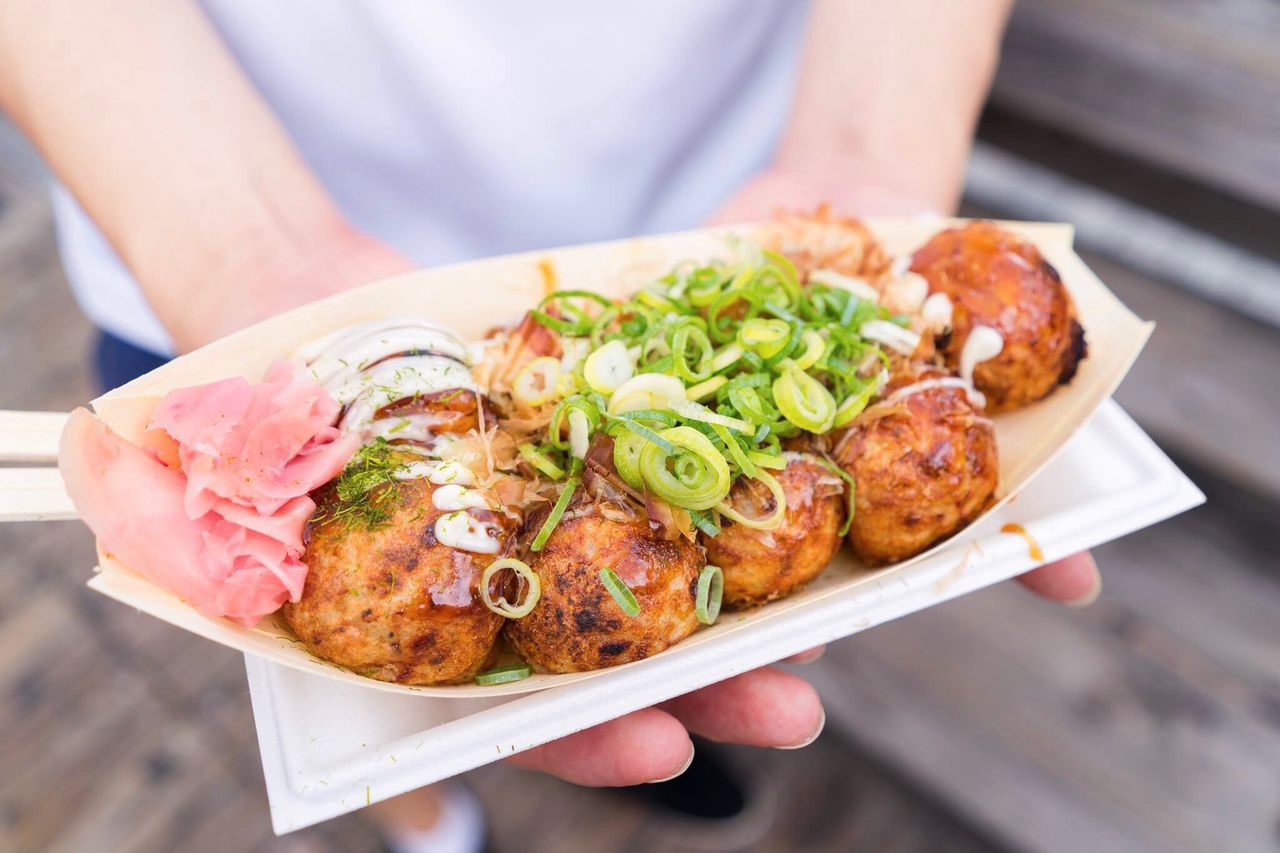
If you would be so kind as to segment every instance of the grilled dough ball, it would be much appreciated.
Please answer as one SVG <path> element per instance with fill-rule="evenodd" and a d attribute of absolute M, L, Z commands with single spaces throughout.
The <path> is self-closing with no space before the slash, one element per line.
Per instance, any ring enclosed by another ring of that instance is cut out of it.
<path fill-rule="evenodd" d="M 371 531 L 341 519 L 311 525 L 304 559 L 309 569 L 301 601 L 283 605 L 284 620 L 306 647 L 318 656 L 377 680 L 419 685 L 467 682 L 489 662 L 503 619 L 484 606 L 477 591 L 481 572 L 497 555 L 475 554 L 443 545 L 435 538 L 434 525 L 443 512 L 433 506 L 431 496 L 436 487 L 426 479 L 401 482 L 395 511 L 387 523 Z M 495 525 L 504 548 L 517 527 L 510 517 L 475 508 L 469 512 Z M 318 504 L 321 516 L 335 496 L 322 493 Z"/>
<path fill-rule="evenodd" d="M 702 534 L 700 541 L 707 551 L 707 562 L 721 567 L 724 577 L 724 605 L 743 609 L 791 594 L 820 574 L 841 546 L 840 531 L 845 515 L 842 481 L 808 454 L 790 453 L 787 468 L 775 473 L 787 501 L 783 522 L 770 532 L 728 522 L 714 538 Z M 771 492 L 757 481 L 739 477 L 729 496 L 734 509 L 751 518 L 769 515 L 776 506 Z"/>
<path fill-rule="evenodd" d="M 764 248 L 778 252 L 789 258 L 795 266 L 800 280 L 804 282 L 815 269 L 828 269 L 845 275 L 875 281 L 888 271 L 891 260 L 870 230 L 860 220 L 833 215 L 824 204 L 811 214 L 784 216 L 760 228 L 755 237 Z"/>
<path fill-rule="evenodd" d="M 959 370 L 963 350 L 973 328 L 978 325 L 992 327 L 1003 336 L 1003 351 L 994 358 L 978 363 L 973 376 L 974 385 L 987 396 L 987 411 L 996 412 L 1014 409 L 1047 396 L 1057 385 L 1069 382 L 1086 353 L 1084 333 L 1077 319 L 1075 306 L 1056 271 L 1041 255 L 1036 247 L 991 222 L 977 222 L 938 233 L 915 253 L 911 269 L 928 279 L 930 293 L 945 293 L 954 304 L 951 337 L 939 337 L 938 346 L 949 369 Z"/>
<path fill-rule="evenodd" d="M 661 651 L 689 635 L 697 626 L 695 607 L 697 577 L 705 564 L 699 547 L 682 538 L 666 542 L 651 531 L 647 518 L 639 512 L 632 521 L 614 520 L 596 512 L 578 517 L 562 519 L 540 552 L 530 555 L 529 562 L 541 580 L 541 598 L 528 616 L 509 622 L 505 633 L 514 647 L 534 669 L 544 672 L 570 672 L 585 671 L 641 659 Z M 634 617 L 626 615 L 600 580 L 600 569 L 610 567 L 629 586 L 641 609 Z"/>
<path fill-rule="evenodd" d="M 894 563 L 914 555 L 963 528 L 977 516 L 989 502 L 997 485 L 998 467 L 995 437 L 991 424 L 970 403 L 964 389 L 950 385 L 932 386 L 913 383 L 946 380 L 938 370 L 926 370 L 894 380 L 887 386 L 884 401 L 867 410 L 841 438 L 835 450 L 838 463 L 856 480 L 855 513 L 848 540 L 857 555 L 868 564 Z M 905 391 L 905 396 L 894 399 L 895 390 Z"/>

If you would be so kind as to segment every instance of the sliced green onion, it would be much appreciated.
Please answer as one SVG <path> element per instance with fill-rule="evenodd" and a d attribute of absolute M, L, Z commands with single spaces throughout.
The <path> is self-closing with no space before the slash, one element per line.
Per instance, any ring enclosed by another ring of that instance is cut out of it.
<path fill-rule="evenodd" d="M 720 532 L 721 528 L 715 521 L 713 513 L 707 512 L 701 512 L 694 510 L 688 510 L 689 514 L 694 526 L 707 535 L 712 537 L 717 536 Z"/>
<path fill-rule="evenodd" d="M 635 374 L 635 363 L 624 342 L 620 340 L 613 340 L 594 350 L 586 359 L 583 368 L 583 376 L 588 385 L 594 390 L 605 395 L 612 394 Z"/>
<path fill-rule="evenodd" d="M 718 566 L 708 565 L 703 568 L 698 578 L 695 605 L 695 613 L 697 620 L 703 624 L 710 625 L 714 623 L 718 617 L 721 608 L 724 582 L 723 572 Z"/>
<path fill-rule="evenodd" d="M 728 493 L 731 485 L 731 477 L 728 463 L 720 452 L 704 434 L 687 425 L 665 429 L 660 435 L 676 448 L 670 454 L 655 444 L 649 444 L 641 451 L 640 472 L 646 486 L 655 494 L 673 505 L 687 509 L 705 510 L 720 504 Z"/>
<path fill-rule="evenodd" d="M 541 551 L 563 515 L 580 481 L 579 476 L 573 476 L 568 479 L 550 513 L 530 546 L 531 551 L 536 552 Z"/>
<path fill-rule="evenodd" d="M 753 425 L 743 419 L 721 415 L 700 404 L 686 400 L 684 401 L 673 401 L 671 409 L 686 419 L 723 426 L 750 435 L 753 431 Z"/>
<path fill-rule="evenodd" d="M 599 573 L 599 578 L 623 612 L 630 617 L 634 617 L 640 613 L 640 606 L 634 594 L 611 567 L 603 567 Z"/>
<path fill-rule="evenodd" d="M 819 361 L 825 353 L 827 343 L 817 331 L 812 329 L 805 329 L 801 335 L 801 341 L 805 347 L 804 352 L 795 358 L 795 366 L 802 370 L 807 370 Z"/>
<path fill-rule="evenodd" d="M 668 453 L 674 452 L 674 446 L 662 438 L 660 434 L 646 425 L 641 421 L 657 419 L 632 417 L 632 415 L 641 413 L 628 413 L 627 415 L 615 417 L 611 416 L 612 420 L 622 428 L 658 446 Z M 676 420 L 668 415 L 668 420 L 660 421 L 665 426 L 674 424 Z"/>
<path fill-rule="evenodd" d="M 727 428 L 719 424 L 712 424 L 712 429 L 725 445 L 730 458 L 736 463 L 743 474 L 749 477 L 754 477 L 756 472 L 755 467 L 734 436 L 729 432 Z"/>
<path fill-rule="evenodd" d="M 844 480 L 847 485 L 845 492 L 847 500 L 847 507 L 846 518 L 839 532 L 839 536 L 844 537 L 850 529 L 854 518 L 856 491 L 856 479 L 828 457 L 822 454 L 816 458 L 825 467 L 834 474 Z"/>
<path fill-rule="evenodd" d="M 573 408 L 568 411 L 569 437 L 569 443 L 570 453 L 576 458 L 581 459 L 585 458 L 590 442 L 591 427 L 587 417 L 580 408 Z"/>
<path fill-rule="evenodd" d="M 739 361 L 743 356 L 745 351 L 741 345 L 735 342 L 723 347 L 714 354 L 711 361 L 711 368 L 713 373 L 717 373 L 730 367 Z"/>
<path fill-rule="evenodd" d="M 676 426 L 677 418 L 673 411 L 658 409 L 636 409 L 618 415 L 606 414 L 608 418 L 616 422 L 629 421 L 645 424 L 658 424 L 664 426 Z"/>
<path fill-rule="evenodd" d="M 737 331 L 737 341 L 745 348 L 756 352 L 762 357 L 766 359 L 778 353 L 787 343 L 791 334 L 791 327 L 785 320 L 756 318 L 745 321 Z"/>
<path fill-rule="evenodd" d="M 705 307 L 711 304 L 720 293 L 724 282 L 718 272 L 712 269 L 703 268 L 695 271 L 686 279 L 687 285 L 685 294 L 690 304 L 696 307 Z"/>
<path fill-rule="evenodd" d="M 512 383 L 512 395 L 518 402 L 534 407 L 543 405 L 555 399 L 561 371 L 560 361 L 550 357 L 539 357 L 532 361 L 519 371 Z"/>
<path fill-rule="evenodd" d="M 613 458 L 614 466 L 624 481 L 634 489 L 640 490 L 644 489 L 644 481 L 640 471 L 640 455 L 647 443 L 645 437 L 635 432 L 629 431 L 621 431 L 614 437 Z"/>
<path fill-rule="evenodd" d="M 686 324 L 677 329 L 673 336 L 671 345 L 674 368 L 677 376 L 686 382 L 699 382 L 710 377 L 712 373 L 713 346 L 706 333 L 699 326 Z M 691 346 L 695 353 L 696 367 L 689 364 L 688 357 Z"/>
<path fill-rule="evenodd" d="M 562 400 L 553 411 L 548 429 L 549 441 L 556 448 L 562 450 L 570 450 L 573 433 L 574 418 L 570 416 L 576 411 L 585 419 L 587 435 L 599 428 L 601 417 L 600 409 L 588 395 L 573 395 Z"/>
<path fill-rule="evenodd" d="M 768 454 L 757 451 L 750 451 L 747 455 L 753 464 L 760 468 L 775 470 L 781 470 L 785 468 L 788 463 L 786 459 L 780 455 Z"/>
<path fill-rule="evenodd" d="M 476 675 L 474 680 L 477 685 L 489 686 L 524 680 L 532 675 L 532 668 L 526 663 L 514 663 L 491 669 Z"/>
<path fill-rule="evenodd" d="M 701 401 L 714 394 L 729 381 L 725 376 L 712 376 L 711 378 L 687 388 L 686 393 L 690 400 Z"/>
<path fill-rule="evenodd" d="M 754 424 L 770 423 L 778 418 L 779 412 L 761 395 L 757 389 L 749 386 L 740 386 L 729 389 L 728 398 L 730 403 L 742 417 Z M 766 382 L 768 377 L 762 377 Z"/>
<path fill-rule="evenodd" d="M 766 530 L 776 529 L 784 519 L 786 511 L 786 500 L 784 491 L 776 479 L 766 471 L 757 471 L 755 479 L 762 483 L 769 489 L 773 496 L 775 505 L 774 510 L 771 514 L 762 518 L 750 518 L 740 513 L 726 500 L 720 503 L 716 508 L 724 516 L 739 524 L 753 529 Z"/>
<path fill-rule="evenodd" d="M 539 577 L 527 563 L 514 558 L 503 558 L 494 561 L 483 571 L 480 582 L 480 592 L 482 601 L 488 609 L 501 616 L 513 619 L 519 619 L 529 614 L 536 605 L 540 597 L 541 585 Z M 496 599 L 493 599 L 490 588 L 492 580 L 498 573 L 507 570 L 514 572 L 521 581 L 524 592 L 523 601 L 518 604 L 509 603 L 503 594 Z"/>
<path fill-rule="evenodd" d="M 791 367 L 774 381 L 772 387 L 774 399 L 781 413 L 788 421 L 801 429 L 817 434 L 825 432 L 831 428 L 836 412 L 836 403 L 830 392 L 820 382 L 801 370 Z"/>
<path fill-rule="evenodd" d="M 643 373 L 634 377 L 619 387 L 609 399 L 608 412 L 614 416 L 637 410 L 669 409 L 673 401 L 687 399 L 683 383 L 676 377 L 658 373 Z"/>
<path fill-rule="evenodd" d="M 678 306 L 664 295 L 655 290 L 646 288 L 636 293 L 635 300 L 646 306 L 661 311 L 674 311 L 678 309 Z"/>
<path fill-rule="evenodd" d="M 863 390 L 846 398 L 837 409 L 833 421 L 832 427 L 843 427 L 850 423 L 865 409 L 876 390 L 876 382 L 869 382 Z"/>
<path fill-rule="evenodd" d="M 709 335 L 715 343 L 726 344 L 735 339 L 737 332 L 735 325 L 737 319 L 734 315 L 739 302 L 745 302 L 747 306 L 747 316 L 754 316 L 757 310 L 744 293 L 740 290 L 731 289 L 721 294 L 708 308 L 706 317 Z"/>
<path fill-rule="evenodd" d="M 519 445 L 518 450 L 522 458 L 537 471 L 553 480 L 561 480 L 565 475 L 565 471 L 542 452 L 531 444 L 526 442 Z"/>
<path fill-rule="evenodd" d="M 545 297 L 530 314 L 535 321 L 564 335 L 577 336 L 584 336 L 590 333 L 594 324 L 593 318 L 573 300 L 586 300 L 607 308 L 612 304 L 609 300 L 597 293 L 583 290 L 559 290 Z M 550 306 L 556 308 L 565 317 L 557 317 L 543 310 Z"/>

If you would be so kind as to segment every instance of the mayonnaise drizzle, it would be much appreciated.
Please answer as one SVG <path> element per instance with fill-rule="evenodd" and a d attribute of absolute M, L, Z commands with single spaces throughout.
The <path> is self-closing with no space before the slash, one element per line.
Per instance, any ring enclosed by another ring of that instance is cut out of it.
<path fill-rule="evenodd" d="M 446 546 L 475 553 L 491 554 L 499 552 L 500 544 L 493 526 L 477 519 L 465 510 L 458 510 L 441 516 L 435 521 L 434 530 L 436 539 Z"/>
<path fill-rule="evenodd" d="M 953 303 L 947 294 L 939 292 L 930 295 L 926 298 L 921 308 L 921 316 L 928 328 L 933 331 L 943 331 L 951 326 L 953 317 Z"/>
<path fill-rule="evenodd" d="M 409 352 L 437 354 L 465 364 L 469 353 L 454 337 L 442 331 L 425 328 L 404 327 L 385 330 L 354 341 L 352 345 L 341 350 L 329 349 L 309 364 L 313 379 L 327 387 L 342 387 L 368 367 L 391 356 Z"/>
<path fill-rule="evenodd" d="M 983 325 L 976 325 L 970 331 L 961 351 L 959 362 L 960 377 L 972 385 L 974 370 L 979 363 L 997 357 L 1003 351 L 1004 343 L 1003 336 L 994 328 Z"/>
<path fill-rule="evenodd" d="M 470 508 L 481 508 L 492 509 L 489 501 L 484 495 L 477 491 L 471 490 L 460 484 L 447 484 L 439 486 L 433 493 L 432 501 L 435 508 L 444 511 L 451 511 L 464 510 Z"/>
<path fill-rule="evenodd" d="M 458 388 L 477 391 L 468 363 L 468 348 L 454 335 L 436 323 L 420 318 L 398 318 L 365 323 L 339 330 L 300 349 L 298 355 L 305 360 L 312 375 L 345 409 L 339 425 L 346 432 L 360 432 L 366 440 L 381 436 L 392 440 L 390 431 L 398 426 L 414 429 L 413 434 L 397 436 L 399 440 L 424 441 L 425 420 L 373 425 L 375 416 L 381 408 L 403 399 Z"/>
<path fill-rule="evenodd" d="M 390 358 L 364 371 L 353 381 L 331 392 L 337 400 L 347 406 L 339 425 L 344 431 L 365 433 L 373 422 L 377 412 L 384 407 L 401 400 L 459 388 L 474 391 L 478 390 L 469 368 L 451 359 L 429 355 Z"/>
<path fill-rule="evenodd" d="M 920 274 L 908 271 L 886 285 L 883 303 L 890 311 L 912 315 L 919 314 L 928 294 L 928 281 Z"/>
<path fill-rule="evenodd" d="M 400 480 L 427 479 L 437 487 L 432 493 L 433 507 L 446 513 L 436 520 L 434 528 L 438 542 L 458 550 L 486 554 L 496 553 L 501 547 L 495 526 L 476 519 L 468 510 L 475 508 L 495 509 L 484 493 L 467 488 L 476 484 L 475 472 L 458 462 L 440 458 L 440 450 L 453 440 L 453 436 L 433 434 L 433 416 L 420 413 L 378 418 L 378 412 L 396 402 L 459 388 L 480 393 L 469 366 L 472 351 L 447 329 L 421 318 L 399 318 L 362 324 L 340 330 L 301 349 L 298 354 L 305 360 L 312 375 L 344 408 L 338 424 L 344 432 L 357 433 L 366 443 L 385 438 L 404 452 L 423 458 L 406 463 L 395 475 Z"/>
<path fill-rule="evenodd" d="M 849 291 L 861 299 L 878 302 L 880 298 L 880 294 L 871 284 L 860 278 L 851 277 L 829 269 L 817 269 L 810 272 L 809 281 Z"/>
<path fill-rule="evenodd" d="M 885 320 L 869 320 L 860 327 L 859 332 L 863 337 L 877 342 L 896 350 L 905 355 L 911 355 L 920 344 L 920 334 Z"/>
<path fill-rule="evenodd" d="M 475 485 L 476 480 L 473 471 L 462 464 L 451 460 L 433 460 L 431 461 L 416 461 L 408 464 L 396 474 L 397 479 L 405 480 L 420 479 L 427 479 L 432 483 L 443 487 L 455 484 L 462 487 Z"/>
<path fill-rule="evenodd" d="M 297 351 L 297 357 L 311 365 L 329 353 L 341 358 L 363 342 L 376 339 L 396 330 L 407 329 L 443 337 L 453 342 L 452 346 L 461 347 L 455 336 L 442 326 L 425 318 L 411 317 L 403 317 L 366 322 L 341 328 L 330 334 L 305 345 Z M 465 351 L 460 358 L 465 358 Z"/>

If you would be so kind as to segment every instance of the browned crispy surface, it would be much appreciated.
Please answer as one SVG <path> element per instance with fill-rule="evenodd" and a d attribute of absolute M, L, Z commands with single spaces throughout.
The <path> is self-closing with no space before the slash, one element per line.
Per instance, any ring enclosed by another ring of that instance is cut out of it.
<path fill-rule="evenodd" d="M 700 540 L 707 552 L 707 562 L 719 566 L 724 572 L 724 602 L 726 606 L 740 608 L 758 605 L 793 593 L 820 574 L 839 548 L 841 541 L 839 530 L 844 520 L 845 506 L 841 481 L 810 456 L 795 455 L 783 471 L 775 473 L 787 501 L 784 521 L 772 531 L 757 530 L 728 521 L 716 537 L 701 535 Z M 775 503 L 771 493 L 757 481 L 739 478 L 729 497 L 735 509 L 749 517 L 765 516 L 773 511 Z"/>
<path fill-rule="evenodd" d="M 488 663 L 503 619 L 484 607 L 476 588 L 482 571 L 495 556 L 462 552 L 437 542 L 433 524 L 442 513 L 431 504 L 432 485 L 426 479 L 401 483 L 399 506 L 387 525 L 370 532 L 336 520 L 312 527 L 304 560 L 310 568 L 301 601 L 283 606 L 283 617 L 298 637 L 314 654 L 374 679 L 410 684 L 447 684 L 467 681 Z M 506 516 L 490 514 L 509 539 L 516 525 Z M 321 495 L 321 510 L 333 497 Z"/>
<path fill-rule="evenodd" d="M 949 368 L 957 371 L 962 348 L 975 324 L 993 327 L 1004 336 L 1004 349 L 998 357 L 978 364 L 974 376 L 975 385 L 988 397 L 988 412 L 1008 411 L 1045 397 L 1058 385 L 1070 381 L 1086 351 L 1083 331 L 1076 318 L 1076 309 L 1056 270 L 1044 259 L 1036 247 L 990 222 L 977 222 L 938 233 L 914 254 L 912 269 L 928 279 L 930 292 L 946 293 L 954 306 L 952 335 L 940 349 Z"/>
<path fill-rule="evenodd" d="M 454 388 L 402 400 L 385 407 L 378 412 L 379 417 L 394 417 L 414 414 L 430 416 L 429 425 L 433 434 L 464 434 L 479 427 L 479 405 L 476 393 L 468 389 Z M 496 419 L 488 398 L 480 398 L 485 410 L 486 424 L 493 424 Z"/>
<path fill-rule="evenodd" d="M 652 533 L 643 515 L 628 523 L 593 514 L 561 521 L 540 553 L 530 555 L 529 562 L 541 580 L 542 592 L 538 604 L 527 617 L 509 622 L 505 632 L 514 647 L 536 671 L 567 672 L 585 671 L 641 659 L 661 651 L 689 635 L 696 628 L 695 605 L 697 576 L 705 563 L 700 548 L 686 540 L 666 541 Z M 598 578 L 603 567 L 613 568 L 636 596 L 641 610 L 635 617 L 627 616 Z"/>
<path fill-rule="evenodd" d="M 896 402 L 878 404 L 860 417 L 836 446 L 837 461 L 856 479 L 855 516 L 849 535 L 850 544 L 861 559 L 874 565 L 894 562 L 910 557 L 956 532 L 973 520 L 989 502 L 997 484 L 998 466 L 994 429 L 970 404 L 962 388 L 939 387 L 911 394 Z M 886 387 L 886 399 L 897 388 L 916 380 L 942 375 L 935 371 L 924 371 L 915 377 L 905 376 Z"/>
<path fill-rule="evenodd" d="M 812 213 L 783 216 L 759 229 L 755 237 L 765 248 L 785 254 L 793 263 L 802 282 L 814 269 L 828 269 L 846 275 L 875 281 L 886 273 L 890 265 L 890 258 L 868 227 L 859 220 L 835 215 L 824 204 Z"/>

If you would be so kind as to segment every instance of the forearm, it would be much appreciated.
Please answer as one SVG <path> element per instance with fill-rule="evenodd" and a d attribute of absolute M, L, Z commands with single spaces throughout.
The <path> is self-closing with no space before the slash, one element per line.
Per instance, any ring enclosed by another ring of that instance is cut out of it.
<path fill-rule="evenodd" d="M 344 238 L 344 221 L 283 130 L 194 3 L 181 0 L 10 0 L 0 4 L 0 103 L 34 140 L 55 173 L 73 192 L 138 279 L 158 315 L 181 343 L 200 338 L 190 326 L 208 316 L 200 309 L 214 299 L 263 297 L 234 291 L 245 270 L 255 267 L 287 267 L 321 240 Z"/>
<path fill-rule="evenodd" d="M 996 65 L 1001 35 L 1010 5 L 1009 0 L 856 2 L 845 0 L 816 0 L 810 15 L 792 113 L 771 171 L 819 195 L 867 185 L 939 211 L 950 211 L 958 201 L 976 120 Z"/>

